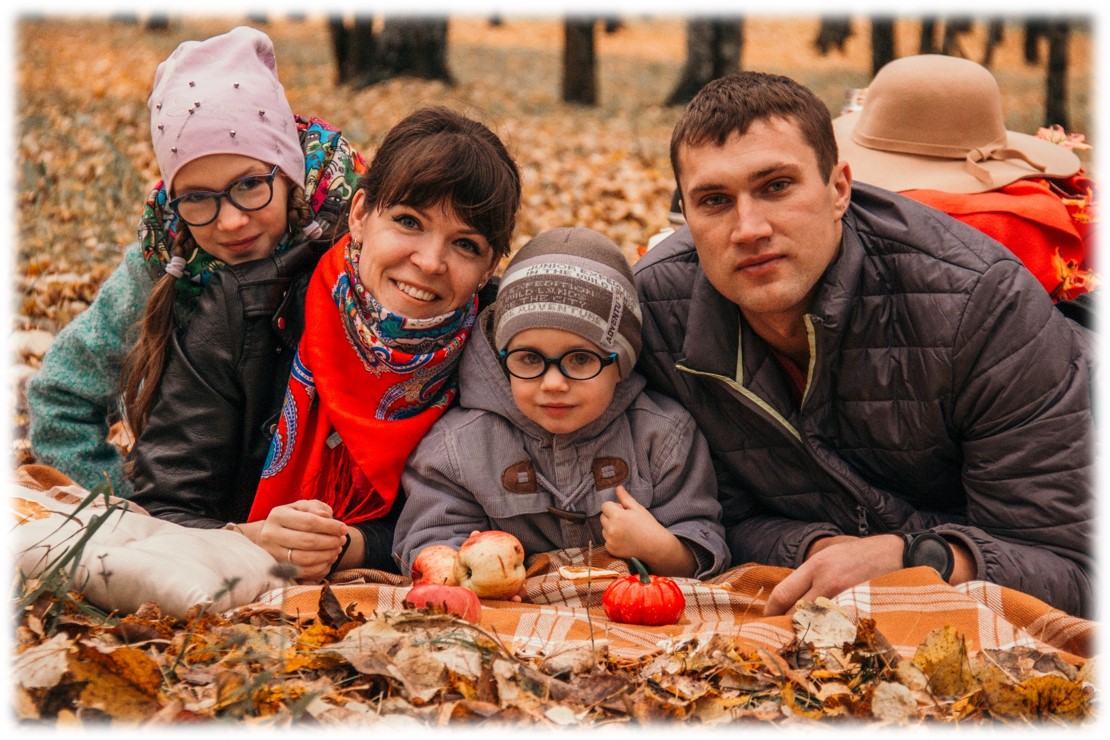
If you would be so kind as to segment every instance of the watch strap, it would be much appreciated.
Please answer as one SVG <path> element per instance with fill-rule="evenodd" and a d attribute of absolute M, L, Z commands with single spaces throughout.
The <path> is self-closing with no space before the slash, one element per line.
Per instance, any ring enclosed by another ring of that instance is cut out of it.
<path fill-rule="evenodd" d="M 951 545 L 942 536 L 930 531 L 901 533 L 904 541 L 903 560 L 903 567 L 907 568 L 922 566 L 929 566 L 937 570 L 943 580 L 947 581 L 951 575 L 954 568 L 954 555 Z"/>

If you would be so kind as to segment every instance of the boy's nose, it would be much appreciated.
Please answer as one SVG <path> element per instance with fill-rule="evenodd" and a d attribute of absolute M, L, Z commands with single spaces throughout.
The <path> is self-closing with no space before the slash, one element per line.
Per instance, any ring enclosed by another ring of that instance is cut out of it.
<path fill-rule="evenodd" d="M 557 390 L 565 390 L 568 385 L 568 380 L 562 373 L 556 363 L 551 363 L 542 376 L 541 385 L 544 389 Z"/>

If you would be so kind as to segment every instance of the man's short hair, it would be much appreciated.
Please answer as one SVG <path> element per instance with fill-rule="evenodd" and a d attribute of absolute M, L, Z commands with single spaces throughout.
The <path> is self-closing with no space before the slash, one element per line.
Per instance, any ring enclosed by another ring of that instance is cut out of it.
<path fill-rule="evenodd" d="M 745 71 L 728 75 L 709 82 L 697 93 L 684 110 L 672 133 L 670 149 L 671 162 L 677 183 L 681 189 L 677 150 L 683 145 L 694 147 L 711 142 L 720 147 L 733 132 L 743 136 L 754 122 L 778 117 L 792 121 L 798 125 L 805 139 L 814 150 L 821 175 L 827 181 L 839 159 L 829 109 L 810 89 L 788 77 L 765 73 Z"/>

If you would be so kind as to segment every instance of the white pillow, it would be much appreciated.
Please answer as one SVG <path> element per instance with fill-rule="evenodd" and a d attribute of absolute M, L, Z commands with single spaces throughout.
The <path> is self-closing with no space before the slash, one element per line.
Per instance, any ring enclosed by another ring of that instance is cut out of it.
<path fill-rule="evenodd" d="M 71 590 L 82 592 L 90 603 L 109 612 L 132 613 L 144 602 L 156 602 L 164 613 L 181 618 L 190 607 L 200 603 L 217 612 L 252 602 L 263 593 L 282 584 L 270 574 L 276 560 L 242 534 L 232 530 L 190 528 L 152 517 L 136 504 L 113 497 L 98 496 L 82 507 L 92 494 L 77 486 L 56 486 L 43 492 L 13 483 L 9 496 L 16 520 L 9 547 L 20 574 L 26 578 L 38 578 L 84 541 Z M 90 533 L 89 525 L 96 519 L 100 524 Z M 72 559 L 64 567 L 64 573 L 71 573 Z"/>

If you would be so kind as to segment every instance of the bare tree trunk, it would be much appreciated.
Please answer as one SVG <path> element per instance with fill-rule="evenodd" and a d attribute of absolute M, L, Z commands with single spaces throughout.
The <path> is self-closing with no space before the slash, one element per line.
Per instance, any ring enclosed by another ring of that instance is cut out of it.
<path fill-rule="evenodd" d="M 938 19 L 932 15 L 922 18 L 919 39 L 919 54 L 936 54 L 938 47 L 936 41 L 936 31 L 938 23 Z"/>
<path fill-rule="evenodd" d="M 376 40 L 373 33 L 373 16 L 364 14 L 356 15 L 349 28 L 341 15 L 329 15 L 328 20 L 328 27 L 336 64 L 336 80 L 339 85 L 347 84 L 356 81 L 361 70 L 370 69 L 375 59 Z"/>
<path fill-rule="evenodd" d="M 1053 21 L 1048 30 L 1048 61 L 1046 73 L 1046 102 L 1045 125 L 1059 124 L 1067 131 L 1070 127 L 1067 102 L 1067 76 L 1070 29 L 1068 21 Z"/>
<path fill-rule="evenodd" d="M 743 18 L 735 17 L 727 19 L 690 19 L 686 21 L 687 43 L 687 57 L 679 83 L 666 102 L 667 106 L 685 104 L 709 81 L 739 70 L 743 43 Z"/>
<path fill-rule="evenodd" d="M 981 64 L 985 67 L 990 67 L 993 61 L 993 57 L 997 46 L 1003 43 L 1004 25 L 1004 19 L 1000 18 L 991 18 L 988 22 L 988 30 L 986 44 Z"/>
<path fill-rule="evenodd" d="M 344 85 L 350 77 L 352 72 L 349 51 L 350 47 L 349 32 L 344 23 L 342 16 L 336 15 L 328 15 L 327 24 L 335 61 L 336 77 L 336 85 Z"/>
<path fill-rule="evenodd" d="M 971 31 L 973 22 L 969 19 L 960 17 L 962 18 L 950 18 L 946 19 L 942 46 L 942 53 L 946 55 L 957 56 L 964 58 L 968 58 L 968 56 L 960 44 L 959 37 Z"/>
<path fill-rule="evenodd" d="M 562 97 L 564 102 L 586 105 L 597 105 L 595 35 L 596 19 L 592 18 L 565 19 L 564 26 L 563 84 Z"/>
<path fill-rule="evenodd" d="M 447 67 L 446 56 L 448 22 L 446 18 L 429 18 L 411 19 L 389 18 L 385 22 L 378 37 L 375 64 L 381 71 L 371 75 L 373 82 L 394 77 L 407 75 L 425 79 L 440 80 L 451 83 L 452 79 Z"/>
<path fill-rule="evenodd" d="M 1035 65 L 1040 63 L 1040 47 L 1039 43 L 1041 39 L 1047 37 L 1049 33 L 1050 21 L 1043 19 L 1028 19 L 1025 24 L 1023 44 L 1024 60 L 1029 65 Z"/>
<path fill-rule="evenodd" d="M 813 45 L 822 56 L 827 56 L 830 51 L 835 48 L 839 53 L 844 53 L 844 47 L 847 40 L 852 34 L 851 19 L 843 17 L 822 17 L 818 33 Z"/>
<path fill-rule="evenodd" d="M 894 20 L 888 17 L 884 18 L 874 17 L 871 20 L 872 62 L 872 77 L 884 66 L 895 58 L 894 27 Z"/>
<path fill-rule="evenodd" d="M 453 84 L 446 60 L 448 22 L 446 18 L 389 18 L 384 22 L 381 32 L 375 36 L 372 15 L 358 15 L 349 29 L 338 15 L 330 17 L 328 23 L 337 65 L 337 80 L 358 87 L 367 87 L 383 80 L 404 76 L 444 81 Z"/>

